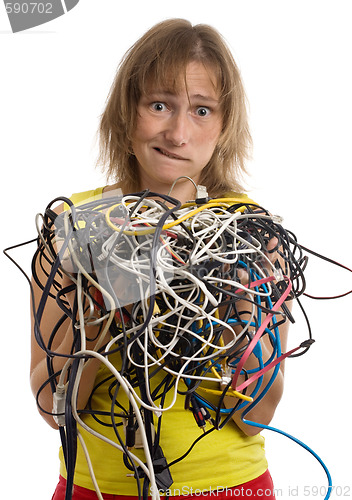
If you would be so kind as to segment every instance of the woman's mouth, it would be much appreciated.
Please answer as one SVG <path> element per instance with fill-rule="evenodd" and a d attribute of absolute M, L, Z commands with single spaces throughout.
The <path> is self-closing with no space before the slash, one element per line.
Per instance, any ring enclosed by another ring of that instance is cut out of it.
<path fill-rule="evenodd" d="M 161 154 L 169 158 L 179 160 L 186 160 L 186 158 L 180 156 L 172 153 L 164 149 L 157 147 L 154 148 L 154 149 Z"/>

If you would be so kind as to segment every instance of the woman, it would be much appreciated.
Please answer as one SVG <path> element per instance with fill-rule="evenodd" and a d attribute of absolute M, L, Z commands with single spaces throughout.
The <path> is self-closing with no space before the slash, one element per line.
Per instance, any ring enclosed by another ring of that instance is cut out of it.
<path fill-rule="evenodd" d="M 108 178 L 114 180 L 114 184 L 71 198 L 75 203 L 85 199 L 105 199 L 118 189 L 125 194 L 147 190 L 164 195 L 170 194 L 182 203 L 196 198 L 196 185 L 204 185 L 210 197 L 236 196 L 239 201 L 251 202 L 241 191 L 240 181 L 251 140 L 248 128 L 244 92 L 238 69 L 229 50 L 219 34 L 213 28 L 204 25 L 192 26 L 189 22 L 177 19 L 163 22 L 153 27 L 128 51 L 117 72 L 100 124 L 101 163 L 105 164 Z M 199 440 L 199 428 L 195 425 L 192 413 L 184 409 L 185 397 L 179 394 L 173 407 L 163 415 L 158 452 L 159 479 L 170 496 L 206 493 L 214 489 L 218 496 L 224 495 L 248 498 L 259 495 L 274 499 L 273 488 L 264 451 L 264 442 L 257 429 L 243 422 L 239 410 L 220 432 L 212 432 Z M 97 483 L 104 498 L 137 497 L 141 492 L 134 477 L 138 474 L 114 447 L 78 426 L 88 450 Z M 106 416 L 111 408 L 110 372 L 99 359 L 93 359 L 84 371 L 79 386 L 77 407 L 87 412 L 80 414 L 86 426 L 116 442 L 116 433 Z M 57 331 L 51 347 L 58 354 L 53 359 L 52 372 L 58 374 L 62 370 L 72 343 L 72 332 L 65 322 L 55 328 L 62 313 L 53 297 L 48 296 L 41 319 L 41 333 L 46 344 L 54 327 Z M 57 429 L 57 421 L 52 416 L 52 391 L 46 381 L 48 377 L 46 353 L 40 348 L 34 332 L 32 346 L 31 381 L 33 392 L 37 395 L 42 414 L 50 425 Z M 80 441 L 75 468 L 73 499 L 96 498 L 95 485 Z M 281 367 L 268 394 L 250 413 L 251 420 L 265 424 L 269 423 L 282 394 L 283 376 Z M 61 449 L 61 476 L 53 500 L 64 499 L 69 466 Z M 86 328 L 87 349 L 95 349 L 99 329 L 92 325 Z M 43 283 L 51 265 L 44 263 L 36 272 Z M 73 312 L 75 306 L 74 292 L 67 287 L 65 297 Z M 129 406 L 128 397 L 120 390 L 117 403 L 124 409 Z M 122 362 L 117 352 L 108 358 L 120 370 Z M 285 323 L 280 328 L 281 342 L 285 350 L 287 327 Z M 42 293 L 34 280 L 35 303 L 39 302 Z M 73 283 L 64 275 L 59 286 L 64 288 Z M 272 349 L 267 338 L 263 343 L 263 349 L 268 348 L 267 360 Z M 257 366 L 252 354 L 245 367 Z M 116 416 L 116 423 L 127 426 L 126 419 Z M 109 341 L 111 333 L 105 332 L 101 344 Z M 193 443 L 197 443 L 189 454 L 179 460 Z M 143 451 L 137 449 L 133 452 L 144 461 Z M 165 406 L 170 402 L 171 395 L 166 393 Z M 226 405 L 233 405 L 233 398 L 227 398 Z M 98 419 L 99 412 L 106 415 Z M 271 377 L 268 371 L 263 378 Z M 167 463 L 172 464 L 168 472 Z"/>

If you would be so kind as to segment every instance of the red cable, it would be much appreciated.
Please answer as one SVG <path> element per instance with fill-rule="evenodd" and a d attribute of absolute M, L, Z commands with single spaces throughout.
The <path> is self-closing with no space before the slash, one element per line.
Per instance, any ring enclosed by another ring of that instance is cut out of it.
<path fill-rule="evenodd" d="M 272 309 L 273 312 L 268 313 L 265 319 L 252 339 L 247 348 L 240 361 L 237 366 L 235 373 L 232 379 L 232 383 L 231 385 L 233 389 L 239 392 L 244 384 L 242 384 L 237 388 L 237 381 L 240 374 L 245 363 L 254 350 L 255 346 L 264 332 L 267 326 L 271 320 L 274 315 L 274 311 L 278 310 L 286 299 L 290 292 L 292 288 L 292 284 L 290 279 L 286 276 L 284 276 L 284 280 L 288 283 L 286 289 L 279 299 L 275 304 Z M 276 279 L 274 276 L 270 276 L 250 283 L 250 289 L 272 281 Z M 271 364 L 260 370 L 264 373 L 271 368 Z M 251 381 L 252 377 L 246 381 L 246 382 Z M 276 364 L 280 361 L 276 360 Z M 246 386 L 250 384 L 248 383 Z"/>

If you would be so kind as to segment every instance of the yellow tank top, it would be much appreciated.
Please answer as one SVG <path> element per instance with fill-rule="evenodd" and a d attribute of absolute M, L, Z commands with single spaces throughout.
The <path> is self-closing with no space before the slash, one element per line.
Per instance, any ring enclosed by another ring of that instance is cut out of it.
<path fill-rule="evenodd" d="M 246 436 L 232 420 L 219 431 L 215 430 L 201 439 L 184 459 L 170 467 L 173 483 L 167 493 L 171 496 L 189 494 L 200 490 L 207 491 L 221 487 L 230 487 L 247 482 L 263 474 L 267 468 L 264 446 L 264 438 L 259 434 L 255 436 Z M 135 478 L 130 476 L 131 472 L 124 465 L 122 452 L 88 432 L 79 425 L 78 428 L 86 445 L 100 490 L 104 493 L 134 496 L 138 494 Z M 177 395 L 176 401 L 172 408 L 163 413 L 161 422 L 160 445 L 166 458 L 169 463 L 182 456 L 202 433 L 196 424 L 192 413 L 184 408 L 185 396 Z M 112 379 L 108 368 L 103 363 L 98 370 L 95 386 L 99 388 L 94 391 L 91 404 L 95 411 L 111 412 L 111 400 L 107 396 Z M 76 485 L 95 490 L 81 445 L 78 441 L 78 449 L 74 481 Z M 92 415 L 87 414 L 81 417 L 87 426 L 118 444 L 118 440 L 113 429 L 96 421 Z M 102 197 L 103 187 L 72 196 L 73 203 L 77 204 Z M 227 193 L 226 197 L 236 197 L 239 202 L 253 202 L 245 194 Z M 120 387 L 118 400 L 124 408 L 128 408 L 128 398 Z M 109 357 L 109 361 L 118 369 L 121 363 L 120 355 L 116 353 Z M 60 474 L 66 478 L 66 473 L 62 449 L 60 449 Z M 154 388 L 163 379 L 163 373 L 152 378 L 151 383 Z M 131 451 L 143 461 L 145 461 L 143 449 L 134 449 Z M 164 407 L 170 406 L 173 395 L 172 388 L 167 394 Z M 101 417 L 107 424 L 112 421 L 110 417 Z M 124 437 L 122 426 L 118 426 L 119 433 Z M 120 418 L 116 417 L 116 425 L 122 422 Z M 180 390 L 187 388 L 181 383 Z M 206 398 L 212 403 L 212 396 Z"/>

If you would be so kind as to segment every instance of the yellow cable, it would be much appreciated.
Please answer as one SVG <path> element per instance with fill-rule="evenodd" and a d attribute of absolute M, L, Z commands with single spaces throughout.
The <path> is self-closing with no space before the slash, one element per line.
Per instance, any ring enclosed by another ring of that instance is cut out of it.
<path fill-rule="evenodd" d="M 235 397 L 249 402 L 253 402 L 253 398 L 250 397 L 238 392 L 234 390 L 229 390 L 226 394 L 226 396 Z M 223 391 L 212 389 L 207 388 L 203 387 L 200 385 L 197 390 L 201 390 L 205 392 L 220 396 L 223 394 Z"/>
<path fill-rule="evenodd" d="M 252 402 L 253 400 L 254 399 L 241 393 L 231 388 L 229 388 L 226 394 L 226 395 L 237 398 Z M 217 390 L 209 389 L 199 386 L 199 389 L 205 390 L 206 392 L 210 392 L 214 394 L 221 395 L 223 391 Z M 222 380 L 222 378 L 219 374 L 214 366 L 211 369 L 211 370 L 217 379 Z"/>
<path fill-rule="evenodd" d="M 229 388 L 226 394 L 227 395 L 233 397 L 234 397 L 247 401 L 252 402 L 253 400 L 254 399 L 249 396 L 247 396 L 231 388 Z M 201 389 L 207 392 L 218 395 L 222 395 L 222 391 L 218 390 L 209 389 L 199 386 L 199 389 Z M 211 368 L 212 373 L 220 380 L 222 380 L 222 378 L 219 374 L 214 365 Z M 219 340 L 220 347 L 224 347 L 224 343 L 222 335 Z M 218 308 L 215 312 L 214 316 L 218 319 L 219 317 L 219 313 Z"/>
<path fill-rule="evenodd" d="M 163 226 L 163 230 L 169 229 L 192 217 L 198 213 L 209 208 L 217 207 L 222 206 L 228 207 L 235 203 L 239 201 L 235 198 L 221 198 L 219 199 L 215 199 L 205 204 L 201 205 L 193 210 L 175 220 L 168 223 Z M 123 230 L 124 234 L 131 235 L 145 235 L 154 233 L 156 228 L 151 227 L 149 228 L 136 231 L 132 230 Z M 117 204 L 112 206 L 106 211 L 105 218 L 107 223 L 109 227 L 116 231 L 121 231 L 121 228 L 112 223 L 110 219 L 110 214 L 114 208 L 121 204 Z M 194 203 L 185 203 L 181 208 L 194 205 Z M 245 206 L 238 208 L 238 211 L 243 211 L 245 208 Z"/>

